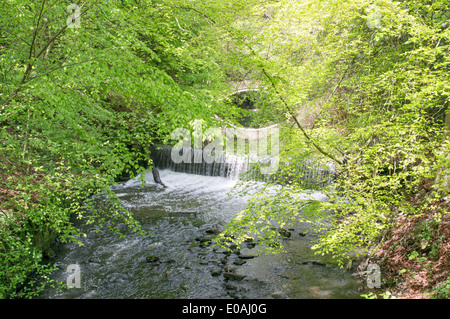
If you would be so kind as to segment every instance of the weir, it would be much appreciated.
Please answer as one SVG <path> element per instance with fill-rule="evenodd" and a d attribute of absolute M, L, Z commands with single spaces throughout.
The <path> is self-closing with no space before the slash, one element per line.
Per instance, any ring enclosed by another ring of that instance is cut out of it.
<path fill-rule="evenodd" d="M 187 152 L 189 155 L 189 160 L 178 163 L 172 159 L 173 152 L 178 152 L 171 146 L 154 146 L 151 150 L 151 157 L 156 168 L 161 169 L 169 169 L 176 172 L 206 176 L 225 177 L 233 180 L 238 179 L 239 175 L 252 169 L 252 162 L 250 157 L 230 154 L 226 155 L 224 152 L 216 153 L 216 160 L 209 162 L 205 160 L 209 153 L 207 153 L 202 149 L 197 149 L 193 148 L 185 149 L 180 152 Z"/>
<path fill-rule="evenodd" d="M 334 179 L 336 172 L 335 167 L 329 163 L 324 164 L 310 159 L 305 159 L 294 164 L 280 161 L 276 156 L 254 157 L 247 155 L 228 154 L 224 152 L 215 153 L 216 161 L 211 161 L 204 160 L 210 156 L 209 150 L 190 148 L 179 151 L 185 152 L 189 155 L 188 160 L 178 163 L 172 158 L 174 152 L 179 152 L 172 146 L 156 145 L 151 148 L 151 156 L 154 166 L 158 169 L 169 169 L 176 172 L 206 176 L 212 176 L 223 177 L 234 180 L 238 179 L 242 177 L 249 179 L 264 181 L 271 180 L 281 184 L 287 183 L 289 181 L 295 181 L 300 182 L 307 187 L 321 187 L 329 185 Z M 288 174 L 284 172 L 289 169 L 293 173 Z M 295 165 L 294 170 L 291 165 Z"/>

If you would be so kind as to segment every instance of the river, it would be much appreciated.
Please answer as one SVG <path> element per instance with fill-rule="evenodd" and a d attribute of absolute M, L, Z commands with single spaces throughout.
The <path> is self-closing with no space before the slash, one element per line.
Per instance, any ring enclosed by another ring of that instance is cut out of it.
<path fill-rule="evenodd" d="M 242 248 L 239 252 L 227 254 L 221 249 L 203 245 L 200 239 L 218 231 L 246 206 L 247 197 L 230 197 L 228 194 L 237 181 L 229 178 L 188 174 L 164 169 L 159 173 L 167 188 L 155 183 L 151 174 L 144 175 L 147 185 L 142 188 L 141 181 L 131 180 L 113 188 L 124 206 L 131 212 L 149 234 L 143 236 L 129 232 L 124 239 L 106 229 L 97 233 L 87 225 L 79 224 L 87 236 L 82 238 L 83 246 L 73 243 L 55 243 L 52 248 L 57 255 L 49 261 L 59 266 L 50 278 L 64 282 L 71 276 L 67 267 L 71 265 L 78 267 L 77 285 L 61 292 L 51 288 L 44 290 L 38 298 L 83 298 L 149 298 L 153 299 L 228 298 L 359 298 L 361 283 L 349 273 L 335 267 L 324 257 L 314 255 L 311 249 L 314 234 L 307 232 L 307 225 L 299 224 L 291 231 L 292 236 L 284 240 L 287 252 L 275 255 L 262 255 L 249 259 L 242 259 L 237 253 L 248 255 L 258 251 L 257 243 Z M 237 274 L 237 278 L 230 278 L 225 273 Z M 127 225 L 119 225 L 126 234 Z M 100 203 L 104 200 L 99 196 L 95 199 Z"/>

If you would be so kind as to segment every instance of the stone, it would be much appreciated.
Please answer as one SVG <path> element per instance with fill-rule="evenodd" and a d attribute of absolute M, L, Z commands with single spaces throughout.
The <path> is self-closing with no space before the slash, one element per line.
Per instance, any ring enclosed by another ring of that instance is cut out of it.
<path fill-rule="evenodd" d="M 288 230 L 284 229 L 280 229 L 277 231 L 281 234 L 280 235 L 286 238 L 289 238 L 291 236 L 291 232 Z"/>
<path fill-rule="evenodd" d="M 241 259 L 240 260 L 236 260 L 232 263 L 239 266 L 240 265 L 242 265 L 246 263 L 246 261 Z"/>
<path fill-rule="evenodd" d="M 300 231 L 299 236 L 304 237 L 306 236 L 306 232 L 301 232 Z"/>
<path fill-rule="evenodd" d="M 277 299 L 283 299 L 285 298 L 283 294 L 279 292 L 274 292 L 276 293 L 272 293 L 271 296 L 272 298 Z"/>
<path fill-rule="evenodd" d="M 224 248 L 216 246 L 214 246 L 213 249 L 214 252 L 217 253 L 224 253 L 226 250 Z"/>
<path fill-rule="evenodd" d="M 218 229 L 208 229 L 207 231 L 206 229 L 206 233 L 210 234 L 214 234 L 216 235 L 220 234 L 220 230 Z"/>
<path fill-rule="evenodd" d="M 217 236 L 205 236 L 197 238 L 197 242 L 198 241 L 200 242 L 200 246 L 204 247 L 209 245 L 215 240 Z"/>
<path fill-rule="evenodd" d="M 226 283 L 225 286 L 226 289 L 229 290 L 236 290 L 237 288 L 237 287 L 230 283 Z"/>
<path fill-rule="evenodd" d="M 243 279 L 244 277 L 245 279 L 245 275 L 241 275 L 233 272 L 225 272 L 224 274 L 224 278 L 230 280 L 234 280 L 239 281 Z"/>
<path fill-rule="evenodd" d="M 200 243 L 205 242 L 211 242 L 217 238 L 217 236 L 211 235 L 207 236 L 205 236 L 197 237 L 196 240 L 202 242 Z"/>
<path fill-rule="evenodd" d="M 147 263 L 159 263 L 160 261 L 159 257 L 155 256 L 147 256 L 146 259 Z"/>
<path fill-rule="evenodd" d="M 239 257 L 241 259 L 251 259 L 257 257 L 257 255 L 251 254 L 240 254 Z"/>
<path fill-rule="evenodd" d="M 219 276 L 222 272 L 223 271 L 219 268 L 216 268 L 211 270 L 211 275 L 214 276 Z"/>

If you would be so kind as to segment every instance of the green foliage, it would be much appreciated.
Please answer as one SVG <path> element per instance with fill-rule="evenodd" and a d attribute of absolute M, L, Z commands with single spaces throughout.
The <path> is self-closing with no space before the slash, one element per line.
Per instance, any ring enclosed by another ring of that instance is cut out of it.
<path fill-rule="evenodd" d="M 177 127 L 187 127 L 194 119 L 202 119 L 210 125 L 216 121 L 215 114 L 225 119 L 229 117 L 229 106 L 218 102 L 229 90 L 224 69 L 218 62 L 222 47 L 208 21 L 194 10 L 171 1 L 86 1 L 80 8 L 80 28 L 67 26 L 69 0 L 47 1 L 7 0 L 0 7 L 0 201 L 2 234 L 0 238 L 2 277 L 0 281 L 0 297 L 5 298 L 33 296 L 37 291 L 18 289 L 31 272 L 44 279 L 50 269 L 41 268 L 42 243 L 37 242 L 40 233 L 59 234 L 61 239 L 68 241 L 83 235 L 70 222 L 69 216 L 80 218 L 87 217 L 87 222 L 119 233 L 117 224 L 125 223 L 136 232 L 141 232 L 140 227 L 131 214 L 122 208 L 118 199 L 109 187 L 116 181 L 136 176 L 152 164 L 147 150 L 153 143 L 170 142 L 170 133 Z M 89 198 L 101 192 L 110 200 L 108 204 L 98 208 Z"/>
<path fill-rule="evenodd" d="M 33 245 L 33 239 L 30 234 L 24 228 L 23 223 L 19 220 L 17 216 L 11 216 L 2 221 L 0 236 L 0 259 L 2 262 L 0 264 L 0 298 L 30 298 L 36 295 L 45 286 L 61 287 L 59 284 L 48 278 L 48 275 L 54 270 L 54 266 L 46 265 L 41 264 L 42 254 L 40 250 Z"/>
<path fill-rule="evenodd" d="M 429 4 L 419 4 L 415 1 L 368 1 L 362 0 L 349 3 L 330 1 L 299 3 L 280 1 L 253 7 L 255 14 L 251 24 L 247 24 L 245 30 L 247 52 L 251 49 L 249 65 L 256 70 L 252 74 L 288 107 L 294 109 L 297 122 L 292 122 L 294 113 L 285 108 L 290 128 L 283 131 L 281 161 L 290 161 L 291 169 L 283 169 L 284 181 L 276 191 L 269 192 L 264 189 L 252 199 L 247 209 L 233 221 L 227 231 L 236 233 L 237 238 L 244 238 L 246 233 L 268 239 L 267 244 L 274 245 L 273 240 L 282 238 L 268 231 L 272 227 L 282 227 L 297 220 L 311 222 L 322 235 L 313 248 L 320 254 L 332 254 L 340 265 L 344 265 L 351 251 L 373 252 L 380 240 L 401 216 L 415 216 L 448 196 L 448 172 L 450 168 L 448 157 L 449 137 L 444 125 L 445 114 L 449 112 L 449 37 L 448 20 L 450 13 L 448 2 L 440 1 Z M 321 190 L 329 199 L 324 201 L 301 200 L 301 195 L 311 187 L 295 177 L 307 157 L 320 163 L 333 162 L 337 170 L 335 184 Z M 242 26 L 237 23 L 233 26 L 242 31 Z"/>
<path fill-rule="evenodd" d="M 433 299 L 449 299 L 450 297 L 450 277 L 447 277 L 447 280 L 443 283 L 437 287 L 433 289 L 432 298 Z"/>
<path fill-rule="evenodd" d="M 307 222 L 322 235 L 314 247 L 318 253 L 333 254 L 341 266 L 353 250 L 371 251 L 400 216 L 417 215 L 448 196 L 449 146 L 450 140 L 443 121 L 449 117 L 449 2 L 444 0 L 429 2 L 387 0 L 339 2 L 328 0 L 314 2 L 274 1 L 147 0 L 87 1 L 81 9 L 80 28 L 67 27 L 67 10 L 72 1 L 4 0 L 0 9 L 0 151 L 1 267 L 10 276 L 1 278 L 0 288 L 3 298 L 18 297 L 16 289 L 34 269 L 45 276 L 47 270 L 39 267 L 40 252 L 33 242 L 37 229 L 60 234 L 64 240 L 73 240 L 78 232 L 69 221 L 68 216 L 90 216 L 89 222 L 100 226 L 125 222 L 139 233 L 139 226 L 130 214 L 122 209 L 109 186 L 117 180 L 136 176 L 152 165 L 147 149 L 154 143 L 171 143 L 171 133 L 177 128 L 187 128 L 200 121 L 206 127 L 223 125 L 227 121 L 236 124 L 239 111 L 224 100 L 238 85 L 244 83 L 264 94 L 252 126 L 282 123 L 280 163 L 290 162 L 264 183 L 250 184 L 239 192 L 253 192 L 248 207 L 231 222 L 226 231 L 235 233 L 235 243 L 258 235 L 269 251 L 281 251 L 283 230 L 298 220 Z M 300 167 L 310 166 L 321 170 L 331 164 L 336 168 L 335 184 L 323 188 L 298 176 Z M 89 197 L 100 192 L 108 196 L 110 203 L 97 210 Z M 312 196 L 318 188 L 327 199 L 319 201 Z M 433 236 L 425 228 L 417 234 L 427 240 Z M 449 213 L 444 209 L 436 215 Z"/>
<path fill-rule="evenodd" d="M 376 293 L 370 292 L 367 294 L 363 294 L 360 296 L 366 299 L 378 299 L 378 297 L 381 297 L 383 299 L 397 299 L 395 296 L 394 297 L 390 291 L 385 291 L 387 292 L 381 293 L 378 296 Z"/>

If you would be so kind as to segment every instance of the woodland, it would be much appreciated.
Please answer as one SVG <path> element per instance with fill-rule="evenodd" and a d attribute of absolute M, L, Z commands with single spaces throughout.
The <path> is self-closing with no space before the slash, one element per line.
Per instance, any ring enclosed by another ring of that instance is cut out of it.
<path fill-rule="evenodd" d="M 258 235 L 270 254 L 283 250 L 281 236 L 272 226 L 287 227 L 298 218 L 311 224 L 311 229 L 322 235 L 312 248 L 319 254 L 331 254 L 341 268 L 364 273 L 370 263 L 380 265 L 383 281 L 381 287 L 362 298 L 449 299 L 450 293 L 450 60 L 450 2 L 446 0 L 357 0 L 353 1 L 267 0 L 2 0 L 0 7 L 0 299 L 32 298 L 48 285 L 56 285 L 49 277 L 54 268 L 42 263 L 43 251 L 56 233 L 61 241 L 71 241 L 84 234 L 71 223 L 71 218 L 83 216 L 89 196 L 102 192 L 110 195 L 111 203 L 108 210 L 96 211 L 88 221 L 97 227 L 107 227 L 121 235 L 116 225 L 124 222 L 135 232 L 142 232 L 139 223 L 121 205 L 109 187 L 121 178 L 131 178 L 153 166 L 148 149 L 155 144 L 174 144 L 170 133 L 181 127 L 190 127 L 200 119 L 205 127 L 218 127 L 228 123 L 239 126 L 245 111 L 229 103 L 229 97 L 240 85 L 263 92 L 250 126 L 265 127 L 276 123 L 280 125 L 280 158 L 290 162 L 279 173 L 288 180 L 275 192 L 257 191 L 243 211 L 227 225 L 226 233 L 234 233 L 235 244 L 245 241 L 248 232 Z M 296 177 L 295 167 L 306 159 L 335 166 L 336 176 L 332 186 L 321 189 L 331 200 L 322 202 L 304 200 L 298 195 L 311 187 Z M 247 192 L 250 185 L 244 183 L 237 193 Z M 276 181 L 268 179 L 264 185 L 271 188 Z"/>

